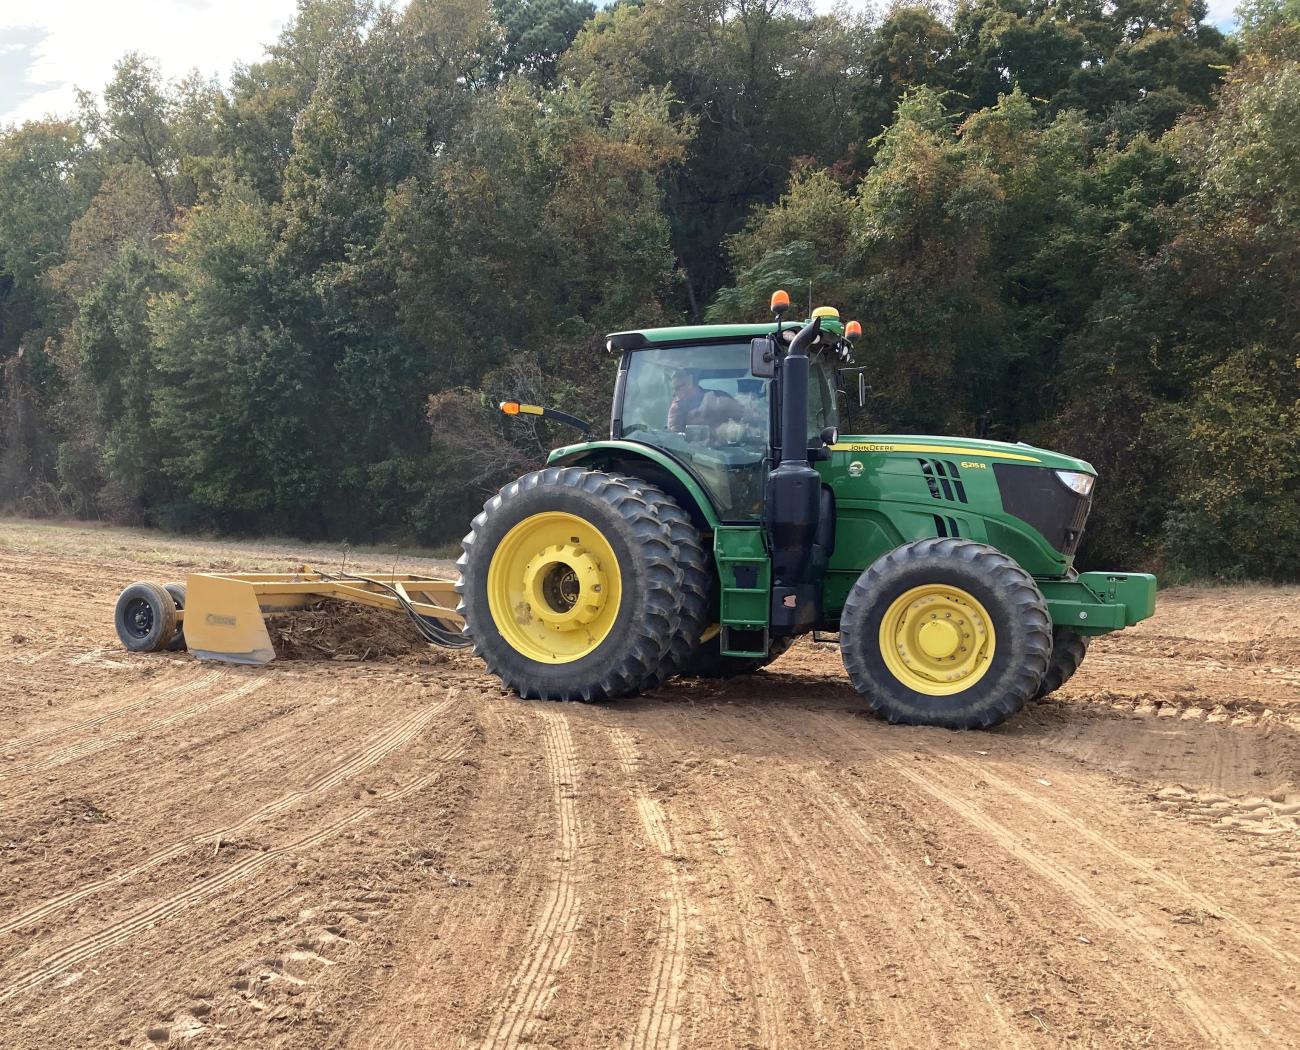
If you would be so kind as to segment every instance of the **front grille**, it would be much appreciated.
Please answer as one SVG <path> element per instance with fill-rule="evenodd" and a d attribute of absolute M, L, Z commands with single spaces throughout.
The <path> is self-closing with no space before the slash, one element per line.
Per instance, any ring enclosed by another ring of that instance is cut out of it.
<path fill-rule="evenodd" d="M 1081 496 L 1061 483 L 1049 468 L 994 463 L 994 469 L 1004 510 L 1038 530 L 1058 552 L 1071 557 L 1078 549 L 1090 508 L 1091 496 Z"/>
<path fill-rule="evenodd" d="M 956 464 L 948 460 L 918 458 L 922 473 L 926 480 L 932 498 L 968 503 L 963 483 Z"/>

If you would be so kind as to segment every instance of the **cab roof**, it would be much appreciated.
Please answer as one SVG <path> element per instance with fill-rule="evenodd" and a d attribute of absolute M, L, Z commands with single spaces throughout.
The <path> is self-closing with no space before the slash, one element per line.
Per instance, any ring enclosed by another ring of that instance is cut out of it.
<path fill-rule="evenodd" d="M 648 346 L 726 340 L 745 341 L 772 334 L 776 327 L 774 321 L 755 324 L 719 324 L 652 328 L 609 333 L 606 337 L 606 348 L 612 351 L 643 349 Z M 839 336 L 843 329 L 838 320 L 823 318 L 823 329 L 832 334 Z M 781 326 L 787 330 L 799 330 L 807 321 L 788 320 Z"/>
<path fill-rule="evenodd" d="M 760 324 L 721 324 L 651 328 L 610 333 L 606 338 L 611 349 L 632 349 L 641 341 L 634 338 L 638 336 L 646 343 L 656 345 L 731 339 L 746 341 L 759 336 L 769 335 L 776 329 L 773 321 Z"/>

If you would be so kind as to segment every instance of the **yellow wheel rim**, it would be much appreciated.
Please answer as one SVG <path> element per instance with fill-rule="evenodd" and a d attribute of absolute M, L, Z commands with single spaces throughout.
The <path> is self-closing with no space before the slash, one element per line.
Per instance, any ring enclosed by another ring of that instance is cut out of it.
<path fill-rule="evenodd" d="M 988 669 L 996 648 L 996 635 L 989 613 L 978 600 L 962 589 L 941 584 L 928 584 L 908 590 L 891 603 L 881 622 L 879 640 L 883 661 L 897 680 L 914 691 L 933 696 L 947 696 L 969 689 L 982 678 Z"/>
<path fill-rule="evenodd" d="M 621 580 L 619 564 L 612 548 L 600 530 L 582 518 L 563 512 L 543 512 L 522 520 L 507 533 L 493 554 L 487 573 L 487 597 L 492 620 L 508 644 L 525 657 L 542 663 L 561 664 L 578 660 L 596 650 L 609 633 L 617 617 L 621 602 Z"/>

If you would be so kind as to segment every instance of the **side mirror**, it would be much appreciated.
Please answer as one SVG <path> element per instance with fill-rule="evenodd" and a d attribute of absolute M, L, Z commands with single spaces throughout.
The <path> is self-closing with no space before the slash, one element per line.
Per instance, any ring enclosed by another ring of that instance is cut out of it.
<path fill-rule="evenodd" d="M 847 392 L 848 380 L 856 374 L 859 408 L 866 408 L 867 396 L 871 388 L 867 383 L 865 377 L 865 365 L 839 369 L 840 382 L 838 387 L 845 392 L 847 401 Z"/>
<path fill-rule="evenodd" d="M 751 341 L 751 359 L 750 370 L 752 375 L 757 378 L 773 378 L 775 374 L 776 357 L 774 341 L 770 338 L 765 336 L 756 338 Z"/>

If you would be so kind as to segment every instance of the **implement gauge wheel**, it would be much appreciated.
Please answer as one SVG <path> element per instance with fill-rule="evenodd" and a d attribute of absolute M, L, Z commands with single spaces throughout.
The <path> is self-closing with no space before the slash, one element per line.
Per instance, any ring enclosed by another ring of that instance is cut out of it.
<path fill-rule="evenodd" d="M 171 597 L 177 610 L 183 610 L 185 605 L 186 589 L 183 583 L 174 582 L 164 585 L 164 589 Z M 183 630 L 183 622 L 177 625 L 175 637 L 167 646 L 167 651 L 183 651 L 187 648 Z"/>
<path fill-rule="evenodd" d="M 1069 627 L 1056 627 L 1053 632 L 1053 646 L 1050 664 L 1037 693 L 1034 699 L 1041 699 L 1060 688 L 1077 670 L 1086 654 L 1090 640 L 1088 636 L 1081 636 Z"/>
<path fill-rule="evenodd" d="M 115 613 L 115 625 L 119 638 L 127 649 L 134 652 L 155 652 L 167 649 L 177 635 L 176 606 L 172 597 L 163 587 L 152 583 L 137 582 L 124 589 L 117 602 Z"/>
<path fill-rule="evenodd" d="M 679 629 L 683 605 L 682 573 L 677 567 L 670 526 L 656 515 L 645 487 L 602 472 L 576 467 L 549 467 L 513 481 L 487 502 L 463 541 L 457 587 L 467 632 L 474 640 L 474 651 L 507 686 L 525 698 L 597 700 L 635 694 L 651 679 L 662 664 Z"/>
<path fill-rule="evenodd" d="M 855 687 L 867 700 L 870 711 L 891 722 L 962 729 L 989 728 L 1006 720 L 1036 695 L 1048 670 L 1052 649 L 1052 625 L 1044 599 L 1032 578 L 1011 559 L 988 545 L 950 537 L 906 543 L 880 558 L 859 577 L 848 596 L 841 619 L 841 645 L 844 664 Z"/>

